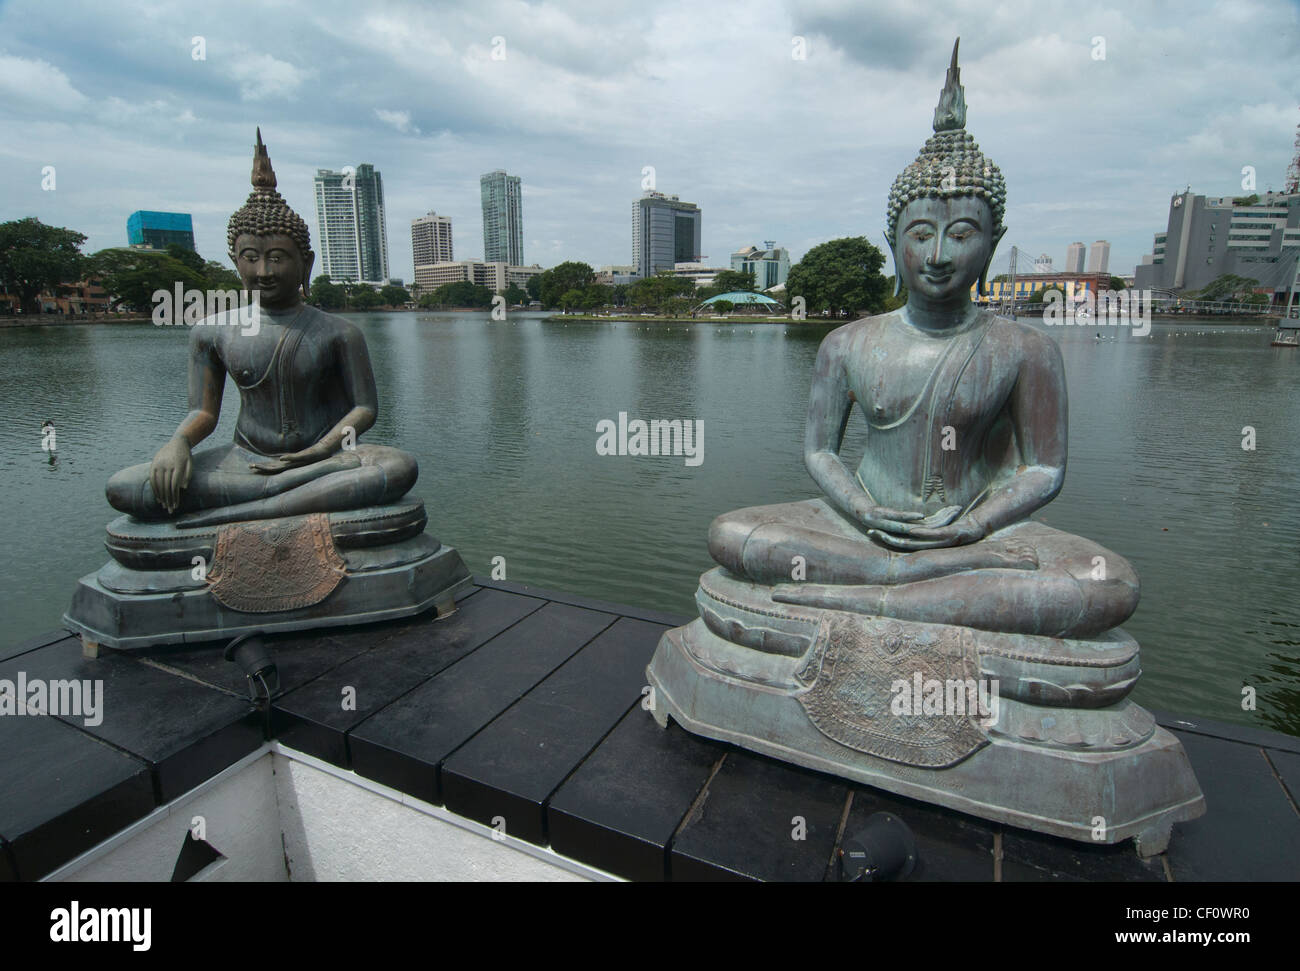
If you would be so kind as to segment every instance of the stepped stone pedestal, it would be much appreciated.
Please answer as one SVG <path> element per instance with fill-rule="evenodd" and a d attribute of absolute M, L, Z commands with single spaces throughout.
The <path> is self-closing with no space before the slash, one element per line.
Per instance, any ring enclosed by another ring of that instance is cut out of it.
<path fill-rule="evenodd" d="M 665 633 L 646 672 L 654 693 L 654 717 L 664 727 L 670 717 L 689 731 L 807 767 L 995 821 L 1081 841 L 1113 844 L 1133 837 L 1143 857 L 1164 851 L 1173 824 L 1204 814 L 1205 801 L 1180 743 L 1126 696 L 1140 673 L 1138 643 L 1118 628 L 1090 640 L 990 632 L 773 602 L 770 589 L 715 569 L 702 576 L 697 598 L 701 618 Z"/>
<path fill-rule="evenodd" d="M 427 519 L 422 499 L 407 498 L 384 506 L 190 529 L 123 516 L 108 524 L 106 545 L 113 558 L 97 572 L 81 578 L 63 623 L 81 635 L 91 652 L 100 644 L 122 651 L 166 644 L 226 640 L 245 633 L 288 631 L 376 622 L 414 615 L 435 607 L 440 615 L 454 609 L 456 593 L 471 585 L 471 575 L 457 552 L 424 532 Z"/>

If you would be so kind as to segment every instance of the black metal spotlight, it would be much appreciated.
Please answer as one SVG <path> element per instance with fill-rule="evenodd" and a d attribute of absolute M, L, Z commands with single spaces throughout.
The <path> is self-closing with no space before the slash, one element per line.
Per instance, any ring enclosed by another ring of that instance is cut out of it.
<path fill-rule="evenodd" d="M 251 701 L 258 704 L 267 703 L 280 691 L 278 671 L 262 632 L 254 632 L 234 638 L 225 648 L 224 659 L 238 663 L 247 678 Z"/>
<path fill-rule="evenodd" d="M 837 858 L 839 880 L 846 882 L 872 882 L 904 879 L 913 871 L 917 858 L 917 854 L 914 837 L 905 823 L 894 815 L 879 811 L 869 817 L 861 830 L 843 839 Z"/>

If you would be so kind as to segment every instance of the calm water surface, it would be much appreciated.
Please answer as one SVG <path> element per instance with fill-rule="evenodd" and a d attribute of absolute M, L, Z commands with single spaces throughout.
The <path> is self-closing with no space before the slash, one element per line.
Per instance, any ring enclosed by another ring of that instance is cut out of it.
<path fill-rule="evenodd" d="M 698 575 L 711 565 L 704 541 L 712 517 L 738 507 L 809 498 L 817 493 L 801 462 L 802 428 L 812 362 L 826 326 L 548 323 L 534 314 L 491 323 L 484 314 L 353 314 L 366 333 L 381 394 L 381 414 L 366 441 L 396 444 L 418 456 L 432 534 L 459 549 L 473 572 L 488 574 L 495 556 L 505 556 L 509 579 L 611 600 L 690 614 Z M 1094 339 L 1095 329 L 1052 329 L 1063 350 L 1070 392 L 1070 459 L 1064 492 L 1038 518 L 1055 527 L 1088 536 L 1131 560 L 1143 582 L 1141 606 L 1126 627 L 1143 645 L 1144 676 L 1134 695 L 1140 704 L 1300 733 L 1300 422 L 1300 351 L 1268 348 L 1268 329 L 1207 323 L 1156 324 L 1149 338 Z M 103 483 L 118 467 L 149 460 L 186 411 L 185 330 L 139 325 L 0 329 L 0 492 L 5 498 L 5 540 L 0 558 L 1 645 L 55 628 L 77 580 L 104 563 L 103 527 L 114 514 L 103 499 Z M 596 424 L 623 411 L 631 417 L 704 420 L 704 463 L 689 468 L 680 457 L 602 457 L 595 454 Z M 210 442 L 230 442 L 238 398 L 228 384 L 221 424 Z M 47 417 L 57 423 L 57 462 L 40 449 L 40 424 Z M 856 465 L 864 425 L 855 414 L 845 451 Z M 1241 710 L 1242 686 L 1256 688 L 1258 711 Z M 1243 426 L 1255 428 L 1257 448 L 1243 451 Z"/>

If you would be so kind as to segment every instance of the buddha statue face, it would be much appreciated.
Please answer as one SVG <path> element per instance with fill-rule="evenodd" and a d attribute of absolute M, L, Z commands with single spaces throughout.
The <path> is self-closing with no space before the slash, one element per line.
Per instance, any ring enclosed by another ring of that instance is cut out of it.
<path fill-rule="evenodd" d="M 259 235 L 244 233 L 237 237 L 234 252 L 236 269 L 246 289 L 259 292 L 261 306 L 271 309 L 285 309 L 297 303 L 300 286 L 305 291 L 313 260 L 305 260 L 291 237 L 279 234 Z"/>
<path fill-rule="evenodd" d="M 928 196 L 909 201 L 899 214 L 895 228 L 895 262 L 897 270 L 909 293 L 931 304 L 959 304 L 969 301 L 970 287 L 985 274 L 998 240 L 994 235 L 994 218 L 988 203 L 976 196 L 964 195 L 945 198 Z"/>

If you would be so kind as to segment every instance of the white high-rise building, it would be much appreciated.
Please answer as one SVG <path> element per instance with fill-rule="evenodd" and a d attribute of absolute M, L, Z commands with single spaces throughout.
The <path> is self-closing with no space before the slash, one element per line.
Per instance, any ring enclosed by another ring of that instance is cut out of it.
<path fill-rule="evenodd" d="M 1089 249 L 1086 273 L 1107 273 L 1108 267 L 1110 245 L 1108 241 L 1098 240 L 1093 243 Z"/>
<path fill-rule="evenodd" d="M 454 262 L 452 238 L 452 219 L 447 216 L 440 216 L 431 210 L 427 215 L 412 219 L 411 232 L 413 263 L 415 267 Z"/>
<path fill-rule="evenodd" d="M 1084 268 L 1085 248 L 1083 242 L 1074 242 L 1068 245 L 1064 269 L 1065 273 L 1080 273 L 1084 272 Z"/>
<path fill-rule="evenodd" d="M 352 282 L 383 284 L 390 280 L 386 233 L 386 220 L 381 174 L 369 163 L 362 163 L 354 170 L 335 171 L 319 168 L 314 179 L 314 192 L 317 214 L 317 243 L 321 272 L 337 283 Z"/>

